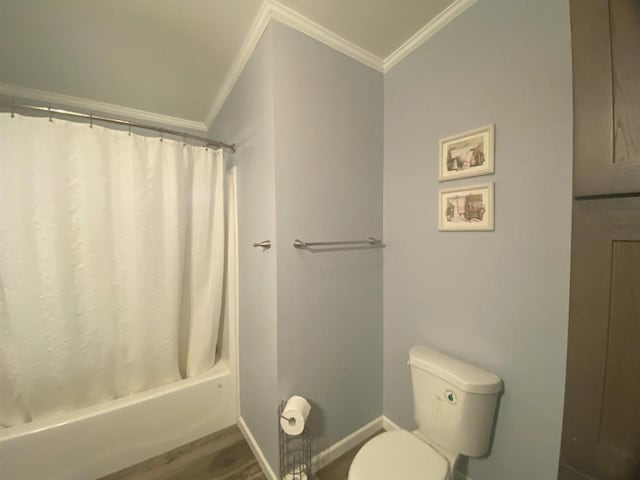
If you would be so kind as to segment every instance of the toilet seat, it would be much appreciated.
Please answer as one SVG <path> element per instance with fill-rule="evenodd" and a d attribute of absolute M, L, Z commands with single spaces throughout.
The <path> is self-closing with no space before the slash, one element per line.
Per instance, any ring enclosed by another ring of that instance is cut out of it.
<path fill-rule="evenodd" d="M 348 480 L 391 480 L 395 479 L 412 480 L 447 480 L 449 468 L 447 460 L 429 445 L 411 433 L 405 430 L 397 430 L 378 435 L 364 445 L 353 460 L 349 472 Z"/>

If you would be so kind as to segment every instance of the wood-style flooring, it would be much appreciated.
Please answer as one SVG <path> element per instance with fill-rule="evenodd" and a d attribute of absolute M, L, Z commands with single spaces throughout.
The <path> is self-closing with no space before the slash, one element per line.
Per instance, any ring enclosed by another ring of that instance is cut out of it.
<path fill-rule="evenodd" d="M 237 426 L 233 426 L 128 468 L 104 477 L 99 480 L 267 480 L 248 445 Z M 351 462 L 363 444 L 363 442 L 325 467 L 316 474 L 316 480 L 346 480 Z"/>
<path fill-rule="evenodd" d="M 233 426 L 153 458 L 105 477 L 99 480 L 267 480 L 264 475 L 244 437 L 236 426 Z"/>

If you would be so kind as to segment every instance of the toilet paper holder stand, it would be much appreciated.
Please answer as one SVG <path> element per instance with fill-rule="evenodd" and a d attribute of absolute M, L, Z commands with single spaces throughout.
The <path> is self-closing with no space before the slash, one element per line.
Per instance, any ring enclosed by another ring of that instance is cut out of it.
<path fill-rule="evenodd" d="M 291 436 L 285 433 L 280 425 L 281 418 L 291 423 L 296 421 L 282 415 L 287 402 L 284 401 L 279 404 L 277 417 L 279 436 L 280 472 L 280 480 L 312 480 L 311 463 L 311 451 L 307 425 L 300 435 Z"/>

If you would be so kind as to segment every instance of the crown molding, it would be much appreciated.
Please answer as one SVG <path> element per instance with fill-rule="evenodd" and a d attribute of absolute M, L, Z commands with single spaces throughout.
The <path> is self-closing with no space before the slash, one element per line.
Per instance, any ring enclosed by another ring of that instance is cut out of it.
<path fill-rule="evenodd" d="M 383 72 L 384 68 L 383 60 L 297 12 L 275 0 L 264 0 L 258 12 L 243 44 L 231 67 L 229 72 L 205 119 L 205 124 L 210 128 L 225 102 L 232 89 L 250 58 L 262 35 L 271 20 L 276 20 L 315 39 L 320 42 L 378 71 Z"/>
<path fill-rule="evenodd" d="M 157 125 L 167 126 L 201 132 L 205 132 L 209 130 L 242 72 L 270 21 L 275 20 L 303 33 L 328 46 L 379 72 L 386 73 L 413 51 L 478 0 L 455 0 L 444 10 L 434 18 L 384 60 L 275 0 L 264 0 L 234 61 L 203 122 L 176 117 L 83 98 L 8 84 L 0 84 L 0 95 L 76 108 L 86 111 L 105 114 L 128 119 L 148 122 Z"/>
<path fill-rule="evenodd" d="M 272 18 L 311 37 L 324 44 L 348 56 L 377 71 L 383 72 L 384 67 L 382 59 L 373 54 L 361 47 L 340 36 L 292 9 L 274 0 L 269 0 Z"/>
<path fill-rule="evenodd" d="M 224 81 L 213 102 L 205 118 L 205 125 L 210 128 L 232 90 L 239 77 L 251 56 L 271 18 L 269 0 L 264 0 L 251 26 L 243 43 L 226 76 Z"/>
<path fill-rule="evenodd" d="M 219 91 L 205 119 L 205 125 L 210 128 L 221 109 L 257 45 L 264 31 L 271 20 L 276 20 L 307 35 L 379 72 L 386 73 L 412 52 L 473 4 L 477 0 L 455 0 L 446 8 L 392 53 L 383 60 L 370 52 L 356 45 L 281 3 L 276 0 L 264 0 L 256 16 L 247 36 L 226 77 L 222 87 Z"/>
<path fill-rule="evenodd" d="M 203 132 L 208 130 L 204 123 L 190 120 L 127 107 L 73 96 L 9 84 L 0 84 L 0 95 L 16 99 L 22 99 L 28 101 L 45 103 L 52 106 L 62 106 L 70 108 L 77 108 L 87 112 L 98 113 L 124 119 L 147 122 L 151 124 Z"/>
<path fill-rule="evenodd" d="M 423 27 L 392 53 L 384 59 L 383 66 L 383 70 L 385 74 L 418 47 L 452 21 L 459 15 L 476 2 L 476 0 L 455 0 L 446 8 Z"/>

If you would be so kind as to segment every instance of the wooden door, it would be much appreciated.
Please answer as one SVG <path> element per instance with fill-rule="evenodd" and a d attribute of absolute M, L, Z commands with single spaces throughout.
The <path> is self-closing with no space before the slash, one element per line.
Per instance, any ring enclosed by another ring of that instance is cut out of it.
<path fill-rule="evenodd" d="M 575 201 L 574 206 L 570 314 L 566 393 L 560 471 L 560 480 L 596 479 L 609 480 L 640 480 L 640 197 Z"/>
<path fill-rule="evenodd" d="M 574 107 L 574 196 L 569 333 L 565 402 L 559 480 L 640 480 L 640 0 L 571 0 Z"/>
<path fill-rule="evenodd" d="M 622 194 L 640 191 L 640 0 L 571 0 L 571 10 L 574 110 L 574 192 L 577 197 L 611 194 Z"/>

